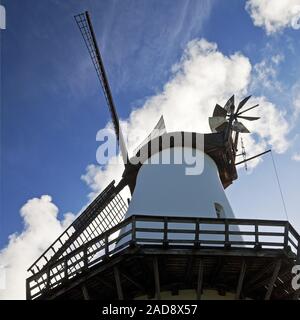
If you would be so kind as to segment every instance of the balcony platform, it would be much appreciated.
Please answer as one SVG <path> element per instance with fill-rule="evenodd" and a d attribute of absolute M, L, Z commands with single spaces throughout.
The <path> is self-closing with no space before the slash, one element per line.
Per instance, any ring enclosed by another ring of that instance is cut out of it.
<path fill-rule="evenodd" d="M 175 297 L 182 290 L 195 289 L 195 297 L 200 300 L 205 289 L 215 289 L 221 297 L 232 292 L 236 299 L 299 299 L 299 291 L 292 289 L 292 267 L 300 262 L 300 236 L 287 221 L 274 221 L 266 220 L 191 218 L 144 216 L 137 216 L 130 217 L 96 238 L 86 243 L 69 254 L 48 265 L 27 279 L 27 299 L 95 299 L 99 300 L 136 299 L 143 297 L 150 299 L 161 299 L 164 292 L 170 292 Z M 152 227 L 147 227 L 148 222 Z"/>

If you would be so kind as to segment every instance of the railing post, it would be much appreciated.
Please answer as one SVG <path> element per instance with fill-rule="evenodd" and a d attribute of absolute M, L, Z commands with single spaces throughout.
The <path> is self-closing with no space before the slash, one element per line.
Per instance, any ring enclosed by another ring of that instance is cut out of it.
<path fill-rule="evenodd" d="M 30 284 L 30 280 L 28 279 L 26 279 L 26 300 L 31 300 L 31 295 Z"/>
<path fill-rule="evenodd" d="M 298 246 L 297 251 L 296 264 L 300 264 L 300 237 L 297 238 L 298 243 L 297 244 Z"/>
<path fill-rule="evenodd" d="M 284 250 L 288 250 L 288 245 L 289 229 L 289 222 L 286 222 L 284 229 Z"/>
<path fill-rule="evenodd" d="M 88 269 L 88 263 L 87 250 L 87 246 L 84 246 L 83 251 L 83 260 L 84 264 L 83 269 L 86 269 L 84 270 Z"/>
<path fill-rule="evenodd" d="M 132 234 L 131 245 L 135 245 L 136 241 L 136 220 L 135 216 L 132 216 Z"/>
<path fill-rule="evenodd" d="M 105 236 L 105 240 L 104 238 L 105 242 L 105 258 L 108 258 L 109 252 L 108 239 L 108 235 L 106 232 Z"/>
<path fill-rule="evenodd" d="M 68 267 L 67 258 L 65 258 L 64 261 L 64 278 L 67 279 L 68 277 Z"/>
<path fill-rule="evenodd" d="M 200 232 L 200 225 L 199 220 L 197 217 L 195 224 L 195 246 L 198 247 L 200 246 L 199 236 Z"/>
<path fill-rule="evenodd" d="M 261 247 L 261 245 L 259 243 L 259 230 L 258 221 L 255 221 L 255 247 L 254 245 L 255 249 L 260 249 Z"/>
<path fill-rule="evenodd" d="M 229 234 L 229 225 L 227 219 L 225 221 L 225 248 L 226 248 L 230 247 Z"/>
<path fill-rule="evenodd" d="M 50 276 L 50 267 L 48 267 L 46 273 L 47 278 L 46 283 L 46 289 L 48 290 L 50 286 L 50 279 L 51 281 Z"/>
<path fill-rule="evenodd" d="M 163 233 L 164 231 L 163 238 L 163 246 L 167 246 L 168 244 L 168 224 L 167 217 L 164 217 L 164 224 Z"/>

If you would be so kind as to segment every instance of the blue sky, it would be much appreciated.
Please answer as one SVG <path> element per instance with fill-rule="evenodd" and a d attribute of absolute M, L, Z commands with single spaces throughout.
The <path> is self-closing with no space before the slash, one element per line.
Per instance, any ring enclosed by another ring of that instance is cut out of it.
<path fill-rule="evenodd" d="M 72 15 L 86 10 L 90 11 L 120 117 L 126 119 L 133 108 L 142 105 L 147 98 L 158 93 L 172 75 L 171 68 L 180 59 L 188 42 L 196 38 L 203 38 L 218 45 L 218 50 L 226 56 L 238 52 L 249 58 L 252 67 L 265 59 L 269 64 L 272 56 L 281 55 L 285 58 L 277 65 L 273 81 L 281 83 L 282 91 L 258 83 L 253 86 L 251 93 L 265 96 L 284 111 L 289 121 L 295 120 L 294 128 L 287 134 L 292 146 L 282 154 L 274 153 L 290 220 L 300 232 L 299 199 L 300 162 L 291 159 L 294 154 L 300 152 L 299 119 L 293 117 L 293 93 L 300 78 L 300 31 L 288 27 L 269 36 L 263 27 L 254 26 L 253 21 L 245 8 L 245 1 L 236 0 L 226 1 L 219 0 L 207 1 L 158 0 L 140 1 L 129 0 L 117 1 L 99 1 L 18 0 L 2 1 L 7 13 L 7 29 L 1 32 L 1 195 L 0 248 L 7 244 L 9 235 L 23 230 L 23 222 L 18 210 L 30 199 L 45 194 L 51 195 L 60 212 L 60 217 L 66 212 L 77 213 L 87 202 L 90 189 L 80 178 L 89 164 L 96 163 L 95 157 L 97 145 L 95 138 L 97 131 L 106 125 L 109 115 L 94 71 Z M 264 162 L 260 164 L 249 175 L 241 170 L 239 180 L 228 189 L 228 195 L 237 217 L 285 219 L 270 156 L 266 154 Z"/>

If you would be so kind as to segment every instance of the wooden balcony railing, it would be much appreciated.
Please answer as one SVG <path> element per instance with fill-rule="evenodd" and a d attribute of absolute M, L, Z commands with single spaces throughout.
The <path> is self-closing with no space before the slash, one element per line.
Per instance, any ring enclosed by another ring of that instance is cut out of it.
<path fill-rule="evenodd" d="M 69 280 L 99 263 L 105 261 L 131 245 L 161 245 L 170 248 L 178 246 L 203 248 L 207 249 L 212 248 L 248 248 L 258 250 L 268 249 L 278 250 L 289 255 L 295 261 L 300 262 L 300 236 L 288 221 L 282 221 L 239 219 L 225 219 L 182 217 L 158 216 L 133 215 L 107 231 L 87 242 L 70 253 L 47 265 L 26 280 L 27 299 L 35 299 L 55 288 L 64 284 L 66 280 Z"/>

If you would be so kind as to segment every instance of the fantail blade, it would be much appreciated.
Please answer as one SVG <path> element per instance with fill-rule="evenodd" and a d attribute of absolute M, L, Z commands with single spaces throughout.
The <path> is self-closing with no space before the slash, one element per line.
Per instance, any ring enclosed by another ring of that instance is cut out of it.
<path fill-rule="evenodd" d="M 241 112 L 237 113 L 237 117 L 238 116 L 246 112 L 259 106 L 259 104 L 258 104 L 256 105 L 255 105 Z"/>
<path fill-rule="evenodd" d="M 214 132 L 218 132 L 221 130 L 216 130 L 225 123 L 227 123 L 227 121 L 225 117 L 209 117 L 209 125 L 213 133 Z"/>
<path fill-rule="evenodd" d="M 234 110 L 234 94 L 226 103 L 224 107 L 224 108 L 227 112 L 231 112 L 229 111 Z"/>
<path fill-rule="evenodd" d="M 232 129 L 235 131 L 242 133 L 250 133 L 250 132 L 241 122 L 235 121 L 233 124 Z"/>
<path fill-rule="evenodd" d="M 246 116 L 238 116 L 236 117 L 241 118 L 247 120 L 252 121 L 260 119 L 260 117 L 256 117 Z"/>
<path fill-rule="evenodd" d="M 236 112 L 237 114 L 239 110 L 246 104 L 249 99 L 250 99 L 251 95 L 245 98 L 241 101 L 240 102 L 237 108 Z"/>
<path fill-rule="evenodd" d="M 213 112 L 213 117 L 226 117 L 227 113 L 227 111 L 222 107 L 218 104 L 216 104 L 216 105 Z"/>

